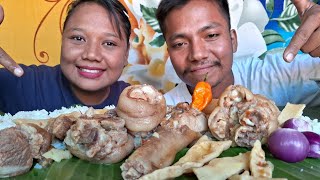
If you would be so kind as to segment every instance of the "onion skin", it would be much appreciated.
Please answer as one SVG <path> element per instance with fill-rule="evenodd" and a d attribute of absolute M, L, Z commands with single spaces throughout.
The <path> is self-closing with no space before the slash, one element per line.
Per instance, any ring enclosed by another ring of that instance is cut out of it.
<path fill-rule="evenodd" d="M 308 140 L 305 136 L 305 135 L 298 131 L 293 129 L 285 128 L 280 128 L 282 129 L 278 129 L 271 134 L 268 139 L 268 146 L 269 150 L 273 156 L 277 158 L 286 162 L 293 163 L 297 162 L 302 161 L 306 158 L 310 149 L 310 145 Z"/>
<path fill-rule="evenodd" d="M 310 144 L 310 150 L 308 154 L 308 157 L 315 158 L 320 158 L 320 135 L 316 133 L 312 132 L 309 132 L 307 131 L 302 133 L 305 135 L 308 140 Z"/>
<path fill-rule="evenodd" d="M 283 126 L 281 127 L 286 128 L 288 128 L 297 130 L 301 132 L 305 131 L 309 131 L 313 129 L 312 128 L 310 124 L 306 121 L 302 119 L 296 118 L 291 118 L 284 122 Z"/>

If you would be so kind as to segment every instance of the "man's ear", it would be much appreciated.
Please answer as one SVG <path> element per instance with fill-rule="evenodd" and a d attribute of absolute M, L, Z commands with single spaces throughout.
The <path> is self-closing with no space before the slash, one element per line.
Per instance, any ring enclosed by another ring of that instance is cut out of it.
<path fill-rule="evenodd" d="M 232 30 L 231 28 L 230 33 L 231 40 L 233 51 L 234 54 L 237 50 L 238 43 L 237 42 L 237 34 L 235 30 L 233 28 Z"/>

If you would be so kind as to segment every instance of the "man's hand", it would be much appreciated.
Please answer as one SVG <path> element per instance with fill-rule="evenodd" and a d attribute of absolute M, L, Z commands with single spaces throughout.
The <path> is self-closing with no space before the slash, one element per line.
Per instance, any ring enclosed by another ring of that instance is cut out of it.
<path fill-rule="evenodd" d="M 292 1 L 297 9 L 301 20 L 301 25 L 296 31 L 291 41 L 285 50 L 283 55 L 284 61 L 291 62 L 297 54 L 300 49 L 303 53 L 307 53 L 314 57 L 320 57 L 320 5 L 316 4 L 310 0 L 292 0 Z"/>
<path fill-rule="evenodd" d="M 0 46 L 0 64 L 2 65 L 16 76 L 20 77 L 21 76 L 23 75 L 23 71 L 22 68 L 8 55 Z M 2 7 L 0 4 L 0 24 L 1 24 L 4 18 L 4 12 Z"/>

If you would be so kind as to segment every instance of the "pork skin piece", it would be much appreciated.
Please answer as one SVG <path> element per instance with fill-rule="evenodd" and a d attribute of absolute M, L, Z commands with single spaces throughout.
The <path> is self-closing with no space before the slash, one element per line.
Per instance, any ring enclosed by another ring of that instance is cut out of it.
<path fill-rule="evenodd" d="M 133 151 L 134 145 L 132 136 L 127 133 L 127 129 L 124 127 L 125 123 L 124 120 L 118 117 L 111 117 L 107 115 L 94 115 L 90 117 L 84 115 L 78 118 L 76 122 L 71 127 L 67 132 L 67 135 L 64 141 L 66 143 L 67 147 L 71 153 L 81 159 L 89 161 L 93 163 L 106 164 L 115 163 L 120 161 Z"/>
<path fill-rule="evenodd" d="M 23 132 L 19 129 L 15 127 L 10 128 L 0 130 L 0 178 L 9 177 L 19 175 L 28 172 L 32 166 L 33 162 L 32 151 L 27 138 Z"/>
<path fill-rule="evenodd" d="M 280 113 L 278 108 L 273 101 L 270 100 L 261 95 L 254 94 L 243 86 L 237 85 L 231 85 L 224 91 L 219 100 L 219 106 L 214 109 L 208 120 L 209 129 L 214 137 L 220 140 L 232 140 L 234 146 L 248 147 L 252 147 L 255 141 L 259 139 L 262 143 L 266 143 L 268 137 L 273 131 L 277 129 L 279 125 L 277 119 Z"/>
<path fill-rule="evenodd" d="M 168 126 L 160 126 L 156 132 L 158 133 L 157 137 L 153 136 L 149 139 L 141 146 L 133 152 L 133 153 L 121 166 L 122 173 L 122 177 L 127 180 L 132 179 L 137 179 L 141 177 L 146 174 L 153 172 L 155 170 L 163 168 L 168 166 L 172 164 L 177 152 L 188 146 L 191 142 L 200 137 L 200 133 L 191 130 L 185 125 L 178 128 L 172 128 Z"/>
<path fill-rule="evenodd" d="M 147 132 L 151 131 L 158 126 L 161 121 L 162 121 L 166 114 L 166 102 L 162 93 L 157 90 L 152 85 L 131 85 L 124 89 L 120 95 L 118 103 L 116 108 L 116 112 L 118 116 L 124 119 L 126 124 L 126 128 L 132 132 Z"/>

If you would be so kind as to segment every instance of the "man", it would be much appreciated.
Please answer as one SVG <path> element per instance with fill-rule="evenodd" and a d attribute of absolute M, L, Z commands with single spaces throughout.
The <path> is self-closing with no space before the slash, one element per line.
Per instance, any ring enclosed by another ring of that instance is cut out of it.
<path fill-rule="evenodd" d="M 320 66 L 319 60 L 302 57 L 305 61 L 297 60 L 290 64 L 277 60 L 282 58 L 276 55 L 274 59 L 262 61 L 257 59 L 243 60 L 238 60 L 233 63 L 233 54 L 237 49 L 237 36 L 235 31 L 230 29 L 230 18 L 227 0 L 162 0 L 158 8 L 157 17 L 168 47 L 168 51 L 174 68 L 177 74 L 183 82 L 165 95 L 167 103 L 173 105 L 179 102 L 191 102 L 191 95 L 197 82 L 202 81 L 207 75 L 207 82 L 211 84 L 213 98 L 218 98 L 227 87 L 232 84 L 240 84 L 250 89 L 253 93 L 262 94 L 272 99 L 280 106 L 284 106 L 286 102 L 297 103 L 305 103 L 311 106 L 320 104 L 320 92 L 319 88 L 315 82 L 309 80 L 308 76 L 299 76 L 306 71 Z M 302 19 L 302 25 L 297 31 L 291 43 L 286 50 L 283 55 L 286 61 L 291 62 L 300 48 L 314 56 L 320 56 L 319 49 L 320 41 L 307 40 L 307 37 L 317 37 L 319 24 L 315 25 L 316 18 L 320 17 L 319 6 L 307 0 L 293 1 L 299 9 L 300 16 Z M 315 70 L 312 72 L 307 75 L 320 77 L 320 73 Z M 269 67 L 279 66 L 280 70 L 275 67 L 273 70 Z M 299 71 L 293 71 L 294 68 L 300 68 Z"/>

